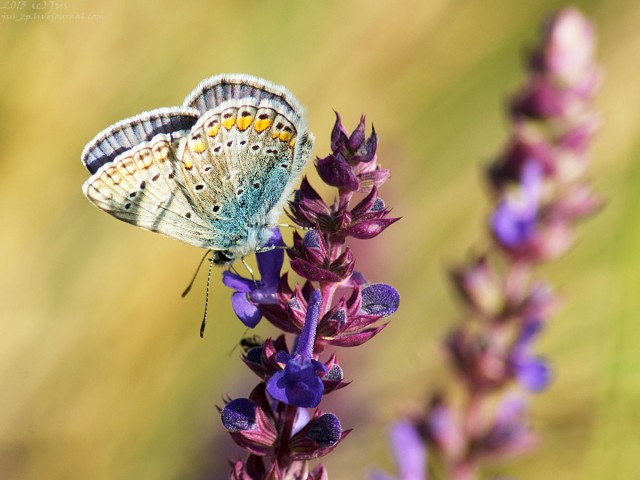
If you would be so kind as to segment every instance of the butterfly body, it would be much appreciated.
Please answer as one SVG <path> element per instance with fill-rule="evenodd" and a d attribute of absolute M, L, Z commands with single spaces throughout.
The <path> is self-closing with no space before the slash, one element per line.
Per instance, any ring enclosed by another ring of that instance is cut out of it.
<path fill-rule="evenodd" d="M 228 264 L 260 248 L 266 242 L 309 157 L 314 137 L 307 131 L 300 105 L 285 88 L 248 75 L 221 75 L 204 81 L 189 95 L 182 106 L 155 110 L 118 122 L 97 135 L 85 148 L 81 159 L 92 175 L 83 186 L 83 192 L 94 205 L 120 219 L 149 230 L 159 232 L 192 245 L 214 250 L 214 263 Z"/>

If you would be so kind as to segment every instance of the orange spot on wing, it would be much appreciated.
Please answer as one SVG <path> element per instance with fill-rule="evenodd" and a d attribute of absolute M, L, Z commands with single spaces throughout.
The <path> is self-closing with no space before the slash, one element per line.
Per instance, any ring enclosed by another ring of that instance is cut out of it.
<path fill-rule="evenodd" d="M 197 141 L 192 143 L 190 147 L 191 147 L 191 149 L 194 153 L 199 154 L 203 153 L 206 149 L 206 145 L 203 140 L 199 140 Z"/>
<path fill-rule="evenodd" d="M 207 135 L 210 137 L 215 137 L 218 133 L 220 126 L 221 125 L 217 124 L 213 126 L 207 131 Z"/>
<path fill-rule="evenodd" d="M 254 117 L 252 116 L 244 116 L 246 117 L 242 117 L 237 120 L 237 126 L 240 131 L 244 131 L 245 130 L 250 126 L 252 122 Z"/>
<path fill-rule="evenodd" d="M 229 130 L 232 128 L 236 121 L 236 118 L 234 117 L 229 117 L 231 118 L 224 119 L 222 123 L 224 127 L 228 130 Z"/>
<path fill-rule="evenodd" d="M 271 126 L 272 121 L 268 119 L 263 119 L 261 120 L 257 120 L 254 125 L 254 129 L 259 133 L 265 130 Z"/>
<path fill-rule="evenodd" d="M 284 132 L 280 133 L 279 138 L 281 141 L 286 142 L 290 140 L 291 140 L 292 136 L 291 132 L 283 131 Z"/>

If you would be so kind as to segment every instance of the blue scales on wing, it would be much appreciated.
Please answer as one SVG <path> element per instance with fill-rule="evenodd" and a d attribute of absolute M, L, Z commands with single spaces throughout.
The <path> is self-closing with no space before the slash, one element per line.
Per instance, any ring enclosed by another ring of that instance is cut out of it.
<path fill-rule="evenodd" d="M 224 75 L 204 81 L 185 101 L 185 106 L 201 110 L 201 116 L 189 135 L 182 158 L 182 170 L 185 183 L 195 204 L 199 206 L 199 213 L 210 221 L 215 230 L 220 232 L 225 241 L 217 248 L 232 250 L 237 257 L 256 249 L 268 234 L 269 227 L 277 223 L 283 207 L 308 160 L 313 141 L 302 118 L 302 108 L 286 89 L 246 75 Z"/>

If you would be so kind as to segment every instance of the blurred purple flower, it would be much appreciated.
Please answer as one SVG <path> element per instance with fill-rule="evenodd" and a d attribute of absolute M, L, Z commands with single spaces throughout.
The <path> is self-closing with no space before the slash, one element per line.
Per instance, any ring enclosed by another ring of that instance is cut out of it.
<path fill-rule="evenodd" d="M 411 422 L 405 421 L 398 421 L 391 427 L 390 436 L 391 447 L 398 471 L 398 475 L 394 477 L 380 472 L 373 472 L 370 476 L 370 480 L 427 480 L 427 452 L 425 444 L 414 426 Z"/>
<path fill-rule="evenodd" d="M 539 392 L 545 389 L 550 382 L 551 374 L 550 368 L 545 360 L 531 354 L 530 350 L 533 342 L 543 327 L 541 320 L 529 320 L 523 327 L 511 350 L 508 362 L 518 382 L 526 389 L 535 392 Z"/>
<path fill-rule="evenodd" d="M 496 408 L 495 420 L 486 432 L 474 440 L 473 455 L 477 458 L 483 457 L 493 459 L 505 458 L 531 449 L 537 441 L 525 421 L 528 413 L 528 405 L 527 398 L 513 392 L 502 399 Z"/>
<path fill-rule="evenodd" d="M 243 324 L 250 328 L 254 328 L 262 318 L 262 314 L 256 304 L 265 303 L 277 303 L 277 291 L 280 278 L 280 273 L 284 259 L 284 253 L 281 247 L 285 246 L 280 231 L 277 227 L 273 229 L 271 237 L 256 255 L 257 262 L 261 280 L 255 280 L 242 277 L 228 270 L 223 272 L 223 283 L 236 291 L 232 295 L 232 306 L 236 314 Z"/>
<path fill-rule="evenodd" d="M 506 247 L 514 249 L 522 248 L 530 244 L 538 230 L 538 212 L 540 198 L 541 178 L 542 172 L 539 164 L 531 162 L 523 168 L 520 193 L 519 197 L 505 195 L 492 217 L 491 222 L 493 232 L 499 242 Z"/>

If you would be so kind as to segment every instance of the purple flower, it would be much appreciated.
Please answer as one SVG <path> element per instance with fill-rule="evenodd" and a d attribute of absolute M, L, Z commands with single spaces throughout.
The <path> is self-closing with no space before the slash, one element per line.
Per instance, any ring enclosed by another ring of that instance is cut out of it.
<path fill-rule="evenodd" d="M 306 320 L 301 334 L 297 341 L 297 346 L 293 355 L 283 352 L 278 353 L 277 361 L 285 364 L 284 369 L 277 372 L 267 381 L 267 391 L 273 398 L 286 404 L 306 408 L 312 408 L 319 404 L 324 390 L 324 386 L 320 377 L 326 374 L 327 368 L 321 363 L 312 358 L 318 319 L 322 298 L 319 290 L 315 290 L 311 295 L 307 309 Z"/>
<path fill-rule="evenodd" d="M 315 230 L 309 230 L 302 239 L 298 234 L 294 232 L 294 246 L 287 251 L 290 258 L 290 267 L 298 274 L 312 281 L 340 283 L 352 274 L 354 267 L 354 259 L 351 250 L 347 247 L 344 252 L 335 258 L 332 257 L 332 252 L 328 247 L 327 242 L 320 233 Z"/>
<path fill-rule="evenodd" d="M 504 306 L 504 302 L 503 281 L 490 263 L 486 255 L 483 255 L 472 259 L 467 263 L 455 269 L 451 272 L 451 278 L 454 286 L 464 302 L 468 307 L 482 315 L 489 316 L 496 315 Z"/>
<path fill-rule="evenodd" d="M 393 456 L 396 462 L 398 473 L 398 477 L 392 477 L 375 471 L 371 476 L 371 480 L 401 480 L 426 480 L 427 455 L 426 447 L 413 424 L 407 421 L 399 421 L 392 426 L 390 434 L 390 440 Z"/>
<path fill-rule="evenodd" d="M 441 451 L 451 458 L 456 458 L 460 456 L 465 447 L 464 429 L 461 423 L 460 417 L 454 409 L 450 406 L 442 395 L 436 394 L 431 399 L 426 414 L 423 418 L 419 419 L 416 423 L 418 430 L 425 439 L 429 447 L 436 451 Z"/>
<path fill-rule="evenodd" d="M 262 381 L 252 391 L 249 398 L 240 398 L 229 401 L 221 411 L 221 418 L 223 425 L 229 432 L 234 442 L 251 453 L 262 456 L 272 454 L 277 448 L 278 433 L 274 415 L 265 392 L 265 385 Z"/>
<path fill-rule="evenodd" d="M 493 232 L 497 240 L 504 246 L 511 249 L 523 248 L 531 243 L 538 230 L 538 220 L 541 180 L 541 168 L 539 164 L 531 162 L 524 167 L 522 174 L 522 186 L 519 197 L 505 195 L 492 217 L 491 222 Z"/>
<path fill-rule="evenodd" d="M 510 394 L 501 400 L 497 407 L 493 425 L 482 435 L 475 439 L 473 448 L 475 456 L 495 459 L 508 457 L 531 449 L 535 444 L 535 438 L 526 423 L 527 411 L 527 398 L 517 394 Z"/>
<path fill-rule="evenodd" d="M 222 422 L 226 430 L 233 432 L 249 430 L 256 428 L 256 414 L 257 406 L 252 400 L 245 398 L 241 398 L 233 400 L 226 405 L 221 413 Z"/>
<path fill-rule="evenodd" d="M 550 382 L 551 372 L 549 367 L 544 359 L 531 354 L 530 349 L 533 342 L 542 329 L 542 322 L 539 320 L 529 320 L 523 327 L 512 348 L 509 358 L 509 364 L 518 382 L 525 388 L 534 392 L 539 392 L 545 389 Z"/>
<path fill-rule="evenodd" d="M 365 117 L 362 116 L 358 125 L 349 137 L 345 128 L 342 123 L 340 115 L 336 111 L 336 121 L 332 132 L 331 143 L 332 152 L 339 154 L 354 167 L 361 163 L 368 163 L 375 160 L 378 141 L 376 133 L 374 128 L 369 138 L 365 137 Z"/>
<path fill-rule="evenodd" d="M 346 229 L 346 234 L 359 239 L 369 239 L 375 237 L 392 224 L 399 220 L 399 218 L 384 218 L 391 212 L 386 207 L 383 200 L 378 195 L 378 188 L 374 185 L 367 196 L 351 210 L 349 226 Z"/>
<path fill-rule="evenodd" d="M 538 67 L 554 77 L 558 81 L 568 87 L 583 86 L 594 82 L 597 75 L 597 69 L 594 64 L 593 57 L 595 50 L 595 38 L 593 27 L 576 8 L 567 8 L 554 17 L 546 27 L 546 48 L 538 53 Z"/>
<path fill-rule="evenodd" d="M 305 460 L 322 457 L 331 452 L 344 438 L 351 430 L 343 431 L 338 417 L 332 413 L 323 413 L 317 410 L 312 418 L 306 425 L 293 435 L 289 443 L 292 458 Z"/>
<path fill-rule="evenodd" d="M 543 139 L 536 139 L 522 138 L 516 135 L 507 145 L 501 154 L 489 167 L 487 171 L 488 178 L 493 188 L 498 192 L 503 190 L 507 185 L 519 182 L 522 176 L 522 172 L 525 165 L 534 162 L 540 164 L 545 176 L 551 176 L 557 174 L 558 167 L 555 153 L 551 145 Z"/>
<path fill-rule="evenodd" d="M 363 344 L 381 331 L 388 324 L 372 325 L 379 320 L 392 315 L 398 309 L 400 300 L 399 294 L 392 286 L 385 284 L 370 284 L 360 289 L 359 285 L 355 287 L 349 299 L 342 298 L 334 307 L 327 312 L 319 322 L 317 344 L 329 344 L 337 346 L 351 347 Z"/>
<path fill-rule="evenodd" d="M 360 181 L 354 172 L 352 167 L 341 154 L 334 155 L 332 154 L 324 158 L 316 160 L 316 169 L 324 182 L 331 186 L 337 187 L 342 190 L 353 191 L 357 191 L 360 186 Z"/>
<path fill-rule="evenodd" d="M 274 228 L 271 237 L 262 248 L 256 255 L 261 280 L 246 279 L 230 271 L 223 272 L 223 283 L 236 291 L 232 295 L 232 306 L 239 319 L 249 328 L 254 328 L 262 318 L 262 314 L 256 304 L 277 302 L 276 295 L 280 277 L 280 272 L 284 259 L 284 253 L 281 247 L 285 247 L 279 228 Z"/>

